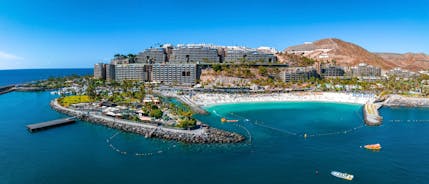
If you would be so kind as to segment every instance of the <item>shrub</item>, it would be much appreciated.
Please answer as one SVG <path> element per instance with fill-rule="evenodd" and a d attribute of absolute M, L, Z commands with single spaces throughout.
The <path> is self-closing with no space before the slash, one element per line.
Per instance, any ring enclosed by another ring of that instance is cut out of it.
<path fill-rule="evenodd" d="M 161 110 L 157 109 L 152 109 L 149 114 L 149 116 L 153 117 L 158 119 L 162 117 L 163 113 Z"/>
<path fill-rule="evenodd" d="M 180 119 L 178 122 L 177 126 L 181 128 L 187 129 L 188 128 L 194 128 L 196 125 L 196 120 L 193 118 L 183 118 L 185 119 Z"/>
<path fill-rule="evenodd" d="M 69 96 L 63 97 L 58 99 L 58 101 L 62 106 L 67 107 L 73 104 L 83 103 L 87 103 L 92 102 L 92 101 L 89 96 L 85 95 L 80 95 L 76 96 Z"/>

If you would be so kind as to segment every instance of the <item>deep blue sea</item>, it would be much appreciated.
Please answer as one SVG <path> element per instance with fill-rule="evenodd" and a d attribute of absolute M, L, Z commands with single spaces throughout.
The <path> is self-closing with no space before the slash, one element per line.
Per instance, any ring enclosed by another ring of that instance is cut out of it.
<path fill-rule="evenodd" d="M 86 69 L 29 69 L 7 70 L 0 70 L 0 87 L 2 86 L 14 84 L 19 84 L 43 79 L 47 79 L 50 77 L 60 77 L 69 76 L 73 74 L 80 75 L 92 75 L 93 73 L 93 69 L 89 68 L 84 68 Z"/>
<path fill-rule="evenodd" d="M 384 118 L 383 125 L 378 127 L 363 126 L 361 110 L 359 105 L 327 103 L 272 103 L 238 104 L 215 106 L 206 108 L 211 112 L 209 116 L 196 116 L 202 121 L 216 127 L 241 133 L 249 138 L 245 143 L 216 145 L 190 145 L 156 139 L 147 139 L 142 136 L 131 134 L 84 122 L 33 133 L 27 131 L 25 125 L 65 117 L 48 107 L 49 100 L 56 97 L 47 92 L 13 92 L 0 96 L 0 183 L 44 183 L 48 184 L 67 183 L 188 183 L 208 184 L 231 183 L 335 183 L 376 183 L 380 184 L 403 183 L 429 183 L 429 109 L 389 108 L 381 108 L 381 114 Z M 351 173 L 356 177 L 353 181 L 346 181 L 329 175 L 332 170 Z M 379 142 L 383 148 L 378 152 L 364 150 L 359 146 Z M 220 117 L 238 119 L 239 123 L 220 123 Z"/>

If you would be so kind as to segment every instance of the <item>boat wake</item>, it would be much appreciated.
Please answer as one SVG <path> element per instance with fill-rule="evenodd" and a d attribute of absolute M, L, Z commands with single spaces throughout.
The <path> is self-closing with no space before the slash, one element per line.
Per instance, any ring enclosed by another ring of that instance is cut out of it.
<path fill-rule="evenodd" d="M 216 116 L 221 117 L 223 116 L 221 115 L 214 110 L 213 111 L 213 112 Z"/>

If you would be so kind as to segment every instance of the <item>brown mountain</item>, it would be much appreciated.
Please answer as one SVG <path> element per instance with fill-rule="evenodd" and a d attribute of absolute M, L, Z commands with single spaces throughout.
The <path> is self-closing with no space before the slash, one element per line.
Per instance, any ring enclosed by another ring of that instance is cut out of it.
<path fill-rule="evenodd" d="M 390 61 L 394 63 L 399 67 L 409 70 L 414 71 L 426 70 L 429 69 L 429 55 L 427 55 L 423 53 L 407 53 L 403 54 L 391 53 L 375 53 L 382 58 L 387 61 Z"/>
<path fill-rule="evenodd" d="M 404 54 L 382 53 L 373 53 L 355 44 L 334 38 L 329 38 L 316 41 L 312 43 L 307 43 L 300 45 L 288 47 L 285 51 L 287 53 L 292 53 L 296 55 L 300 55 L 320 61 L 326 61 L 335 60 L 338 65 L 343 66 L 354 66 L 363 62 L 371 65 L 380 67 L 385 70 L 394 68 L 395 67 L 399 67 L 415 71 L 426 69 L 429 69 L 429 56 L 424 54 L 416 54 L 410 53 Z M 283 61 L 287 62 L 287 58 L 280 57 L 280 61 Z"/>

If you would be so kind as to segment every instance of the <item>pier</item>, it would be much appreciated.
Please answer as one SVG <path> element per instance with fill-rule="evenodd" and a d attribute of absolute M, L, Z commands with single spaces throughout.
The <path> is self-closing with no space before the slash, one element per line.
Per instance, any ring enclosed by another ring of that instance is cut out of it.
<path fill-rule="evenodd" d="M 382 119 L 383 119 L 379 114 L 378 109 L 382 106 L 380 105 L 369 102 L 364 105 L 363 110 L 365 123 L 370 126 L 376 126 L 381 125 Z"/>
<path fill-rule="evenodd" d="M 33 132 L 54 127 L 70 124 L 75 122 L 75 119 L 73 118 L 62 118 L 64 119 L 60 119 L 44 122 L 35 124 L 31 124 L 26 126 L 30 132 Z"/>

